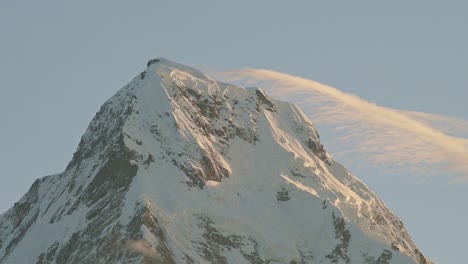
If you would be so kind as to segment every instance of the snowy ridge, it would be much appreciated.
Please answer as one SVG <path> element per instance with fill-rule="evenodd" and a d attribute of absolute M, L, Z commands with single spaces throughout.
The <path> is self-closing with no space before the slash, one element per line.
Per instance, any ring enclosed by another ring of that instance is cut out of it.
<path fill-rule="evenodd" d="M 89 125 L 72 160 L 64 172 L 37 180 L 26 195 L 0 218 L 0 263 L 260 263 L 433 263 L 420 253 L 401 222 L 368 187 L 327 154 L 313 125 L 297 106 L 272 99 L 259 88 L 245 88 L 219 82 L 198 71 L 162 58 L 148 61 L 149 67 L 104 104 Z"/>

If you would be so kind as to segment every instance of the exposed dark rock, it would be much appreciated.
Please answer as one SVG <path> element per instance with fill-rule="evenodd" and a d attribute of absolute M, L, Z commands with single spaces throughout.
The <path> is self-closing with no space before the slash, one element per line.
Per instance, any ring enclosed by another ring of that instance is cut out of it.
<path fill-rule="evenodd" d="M 277 108 L 271 100 L 269 100 L 262 90 L 258 89 L 256 89 L 255 92 L 258 101 L 257 106 L 258 107 L 261 105 L 259 104 L 263 104 L 267 106 L 266 108 L 268 111 L 275 112 L 277 111 Z"/>
<path fill-rule="evenodd" d="M 306 251 L 306 252 L 299 250 L 299 251 L 301 258 L 301 264 L 305 264 L 314 263 L 313 260 L 314 260 L 313 253 L 310 251 Z"/>
<path fill-rule="evenodd" d="M 55 255 L 56 255 L 59 244 L 60 243 L 56 242 L 50 246 L 47 251 L 46 260 L 50 262 L 52 262 L 54 259 Z"/>
<path fill-rule="evenodd" d="M 306 176 L 305 176 L 300 172 L 298 168 L 294 167 L 290 168 L 290 174 L 291 172 L 292 176 L 302 178 L 306 178 Z"/>
<path fill-rule="evenodd" d="M 418 261 L 419 259 L 419 264 L 427 264 L 428 262 L 424 255 L 417 249 L 415 249 L 414 252 L 417 257 Z"/>
<path fill-rule="evenodd" d="M 224 250 L 239 249 L 241 253 L 248 262 L 254 264 L 265 264 L 270 263 L 270 260 L 261 257 L 258 250 L 258 243 L 254 240 L 250 238 L 238 235 L 228 234 L 223 234 L 216 228 L 214 223 L 211 219 L 204 215 L 194 215 L 197 219 L 197 225 L 206 231 L 202 235 L 204 239 L 203 241 L 192 241 L 200 256 L 209 263 L 216 264 L 227 264 L 227 259 L 222 253 Z M 253 252 L 249 250 L 253 248 Z"/>
<path fill-rule="evenodd" d="M 347 254 L 348 252 L 348 248 L 351 237 L 350 232 L 346 228 L 345 220 L 341 217 L 336 217 L 334 212 L 332 216 L 333 218 L 335 233 L 335 238 L 341 241 L 338 243 L 333 251 L 325 257 L 331 260 L 331 263 L 338 263 L 340 259 L 346 262 L 346 263 L 350 263 L 350 259 Z"/>
<path fill-rule="evenodd" d="M 57 250 L 57 245 L 53 248 L 49 248 L 46 260 L 54 257 L 56 250 L 57 251 L 56 257 L 52 263 L 96 263 L 97 260 L 112 263 L 120 262 L 125 263 L 167 264 L 176 264 L 166 243 L 164 233 L 156 218 L 148 206 L 137 204 L 135 208 L 135 213 L 130 222 L 125 228 L 115 222 L 119 214 L 114 215 L 102 214 L 97 215 L 85 229 L 74 233 L 69 240 L 61 247 Z M 148 250 L 156 252 L 150 255 L 143 255 L 139 252 L 133 251 L 132 247 L 132 243 L 141 243 L 147 246 Z M 158 242 L 154 247 L 145 240 L 143 236 L 142 227 L 146 227 Z M 44 260 L 44 256 L 39 256 L 39 260 Z"/>
<path fill-rule="evenodd" d="M 143 162 L 143 164 L 145 167 L 147 169 L 149 165 L 153 162 L 155 162 L 155 160 L 152 154 L 148 154 L 148 155 L 147 159 Z"/>
<path fill-rule="evenodd" d="M 325 162 L 329 165 L 331 165 L 327 158 L 326 153 L 326 151 L 323 145 L 319 142 L 310 138 L 309 138 L 306 143 L 307 147 L 320 159 Z"/>
<path fill-rule="evenodd" d="M 58 254 L 56 259 L 57 263 L 67 263 L 71 256 L 77 249 L 79 242 L 79 238 L 80 238 L 78 233 L 73 233 L 72 237 L 68 241 L 65 245 L 65 246 L 61 248 Z"/>
<path fill-rule="evenodd" d="M 152 59 L 147 62 L 147 67 L 148 67 L 153 64 L 157 63 L 161 60 L 157 59 Z"/>
<path fill-rule="evenodd" d="M 26 195 L 18 202 L 14 204 L 12 214 L 9 215 L 9 219 L 13 225 L 13 237 L 10 241 L 6 246 L 4 255 L 0 257 L 0 264 L 18 244 L 37 219 L 39 215 L 39 208 L 37 207 L 38 199 L 38 192 L 40 185 L 40 181 L 38 178 L 32 185 Z"/>
<path fill-rule="evenodd" d="M 392 258 L 392 252 L 389 250 L 384 250 L 379 257 L 369 256 L 368 257 L 365 253 L 363 256 L 364 256 L 364 264 L 390 264 L 390 262 Z"/>
<path fill-rule="evenodd" d="M 377 260 L 376 264 L 390 264 L 390 261 L 392 257 L 392 252 L 388 250 L 384 250 L 384 251 L 379 257 Z"/>
<path fill-rule="evenodd" d="M 61 245 L 57 242 L 55 242 L 47 249 L 47 253 L 44 253 L 40 254 L 36 262 L 36 264 L 49 264 L 56 263 L 55 260 L 55 259 L 59 245 Z"/>
<path fill-rule="evenodd" d="M 203 170 L 202 172 L 204 175 L 205 180 L 211 180 L 220 182 L 222 178 L 226 178 L 229 177 L 229 171 L 225 168 L 223 167 L 219 161 L 220 158 L 215 154 L 213 152 L 209 153 L 204 153 L 204 154 L 200 162 L 202 166 Z"/>
<path fill-rule="evenodd" d="M 110 193 L 114 196 L 119 193 L 125 193 L 130 186 L 130 184 L 138 169 L 137 165 L 131 163 L 136 157 L 135 152 L 129 149 L 124 145 L 122 136 L 113 146 L 107 162 L 99 171 L 85 190 L 84 193 L 84 199 L 88 207 L 91 206 Z"/>
<path fill-rule="evenodd" d="M 137 241 L 144 242 L 143 237 L 142 226 L 146 227 L 156 239 L 158 243 L 155 248 L 148 244 L 147 246 L 149 251 L 153 251 L 155 253 L 150 255 L 145 256 L 145 263 L 170 264 L 175 264 L 172 254 L 169 249 L 166 243 L 166 239 L 163 230 L 159 224 L 156 217 L 151 211 L 150 207 L 146 205 L 136 204 L 136 212 L 126 229 L 126 234 L 131 244 L 133 241 Z"/>
<path fill-rule="evenodd" d="M 281 190 L 277 192 L 277 196 L 276 197 L 278 202 L 282 201 L 282 202 L 290 200 L 289 194 L 287 190 L 283 188 L 282 190 L 281 188 Z"/>
<path fill-rule="evenodd" d="M 322 202 L 322 208 L 324 211 L 327 207 L 326 201 L 324 199 Z"/>
<path fill-rule="evenodd" d="M 184 259 L 186 262 L 186 264 L 193 264 L 195 263 L 193 259 L 189 256 L 186 254 L 185 253 Z"/>
<path fill-rule="evenodd" d="M 45 253 L 41 253 L 38 258 L 36 262 L 36 264 L 47 264 L 49 263 L 45 261 Z"/>

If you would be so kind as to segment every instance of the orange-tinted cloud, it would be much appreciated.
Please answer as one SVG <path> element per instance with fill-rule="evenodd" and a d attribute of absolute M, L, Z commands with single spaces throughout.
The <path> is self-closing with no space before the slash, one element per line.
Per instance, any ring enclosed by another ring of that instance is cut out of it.
<path fill-rule="evenodd" d="M 329 144 L 340 150 L 332 154 L 340 160 L 346 160 L 354 163 L 359 162 L 363 164 L 371 162 L 372 166 L 384 167 L 388 172 L 420 175 L 443 174 L 451 174 L 458 180 L 468 179 L 468 121 L 437 115 L 399 110 L 380 106 L 332 87 L 310 80 L 270 70 L 256 69 L 242 69 L 217 74 L 217 77 L 230 82 L 241 82 L 245 85 L 258 85 L 269 93 L 272 97 L 298 104 L 314 123 L 322 127 L 334 129 Z"/>

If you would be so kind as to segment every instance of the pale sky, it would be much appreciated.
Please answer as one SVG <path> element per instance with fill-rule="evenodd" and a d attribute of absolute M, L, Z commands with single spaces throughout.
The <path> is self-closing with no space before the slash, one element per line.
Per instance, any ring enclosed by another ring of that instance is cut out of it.
<path fill-rule="evenodd" d="M 0 212 L 5 211 L 27 191 L 35 178 L 62 171 L 70 160 L 82 134 L 101 104 L 145 68 L 148 59 L 161 56 L 177 62 L 223 71 L 248 67 L 269 69 L 321 82 L 379 105 L 391 108 L 438 114 L 468 120 L 468 33 L 468 3 L 464 1 L 400 1 L 293 1 L 234 1 L 227 3 L 220 1 L 23 1 L 2 0 L 0 4 L 0 160 Z M 401 219 L 423 252 L 438 263 L 460 263 L 465 257 L 468 215 L 465 209 L 468 200 L 467 183 L 449 183 L 453 178 L 450 172 L 436 176 L 418 175 L 393 175 L 369 168 L 366 164 L 348 164 L 346 160 L 339 160 L 374 189 Z M 327 148 L 327 134 L 320 134 Z"/>

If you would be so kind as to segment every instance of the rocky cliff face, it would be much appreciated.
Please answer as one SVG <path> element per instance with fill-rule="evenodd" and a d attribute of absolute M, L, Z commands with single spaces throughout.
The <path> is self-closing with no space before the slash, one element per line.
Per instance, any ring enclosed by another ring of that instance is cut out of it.
<path fill-rule="evenodd" d="M 83 136 L 76 152 L 64 172 L 36 180 L 27 194 L 0 218 L 0 263 L 276 263 L 431 263 L 417 248 L 400 221 L 368 187 L 327 154 L 313 125 L 295 105 L 274 100 L 257 88 L 244 88 L 219 82 L 191 68 L 160 58 L 148 62 L 148 68 L 120 90 L 101 107 Z"/>

